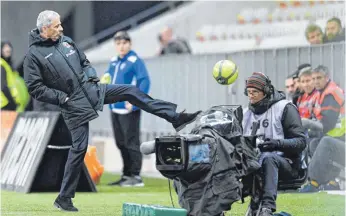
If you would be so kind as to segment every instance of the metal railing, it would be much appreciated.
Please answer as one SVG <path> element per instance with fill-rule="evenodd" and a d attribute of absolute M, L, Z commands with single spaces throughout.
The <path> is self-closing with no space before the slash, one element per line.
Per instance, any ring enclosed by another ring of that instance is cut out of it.
<path fill-rule="evenodd" d="M 178 110 L 188 109 L 187 111 L 205 110 L 215 105 L 227 104 L 247 106 L 248 100 L 244 95 L 245 79 L 250 76 L 253 71 L 261 71 L 268 75 L 275 87 L 280 90 L 285 90 L 285 80 L 288 75 L 295 71 L 298 65 L 304 63 L 309 63 L 314 67 L 322 64 L 328 67 L 331 72 L 330 77 L 343 88 L 345 88 L 345 43 L 336 43 L 315 46 L 277 49 L 259 50 L 221 54 L 201 55 L 190 55 L 168 56 L 144 60 L 150 74 L 151 84 L 149 93 L 152 97 L 169 101 L 178 104 Z M 231 86 L 223 86 L 218 84 L 212 77 L 212 69 L 215 63 L 223 59 L 232 59 L 237 65 L 239 69 L 239 75 L 237 81 Z M 173 126 L 164 120 L 144 112 L 142 114 L 141 126 L 142 142 L 163 133 L 173 133 Z M 93 121 L 90 125 L 92 136 L 113 136 L 110 120 L 110 113 L 108 106 L 104 106 L 104 112 L 100 112 L 100 117 Z M 108 62 L 93 65 L 101 76 L 108 66 Z"/>

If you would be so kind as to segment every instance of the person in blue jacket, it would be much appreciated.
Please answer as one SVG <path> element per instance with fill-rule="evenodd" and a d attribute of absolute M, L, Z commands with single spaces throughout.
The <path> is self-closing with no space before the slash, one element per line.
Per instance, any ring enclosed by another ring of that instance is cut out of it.
<path fill-rule="evenodd" d="M 120 180 L 109 183 L 109 185 L 126 186 L 144 186 L 140 174 L 142 163 L 142 155 L 140 151 L 140 141 L 139 137 L 140 133 L 140 122 L 141 110 L 137 107 L 126 101 L 122 102 L 119 102 L 109 105 L 111 111 L 113 130 L 115 137 L 116 144 L 121 153 L 123 161 L 123 174 Z M 103 77 L 103 81 L 112 84 L 131 84 L 136 85 L 143 93 L 148 93 L 150 86 L 150 78 L 146 67 L 143 61 L 135 52 L 131 50 L 131 39 L 127 32 L 121 31 L 115 34 L 114 39 L 116 50 L 119 56 L 112 58 L 108 69 Z"/>

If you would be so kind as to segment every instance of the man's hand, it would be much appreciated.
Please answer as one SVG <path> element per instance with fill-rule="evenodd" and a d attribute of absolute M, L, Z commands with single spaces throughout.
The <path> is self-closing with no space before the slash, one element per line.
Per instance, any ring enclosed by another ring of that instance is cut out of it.
<path fill-rule="evenodd" d="M 274 151 L 278 149 L 280 143 L 279 140 L 277 140 L 266 138 L 268 139 L 265 139 L 263 143 L 258 144 L 258 148 L 262 151 L 260 152 L 269 152 Z"/>
<path fill-rule="evenodd" d="M 125 104 L 126 109 L 131 112 L 133 108 L 133 105 L 130 103 L 126 101 Z"/>
<path fill-rule="evenodd" d="M 88 82 L 91 82 L 96 83 L 100 82 L 100 79 L 97 77 L 89 77 Z"/>

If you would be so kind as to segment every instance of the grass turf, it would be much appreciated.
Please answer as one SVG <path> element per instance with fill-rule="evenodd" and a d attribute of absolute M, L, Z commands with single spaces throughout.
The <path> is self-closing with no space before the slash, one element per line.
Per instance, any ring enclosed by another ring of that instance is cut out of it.
<path fill-rule="evenodd" d="M 142 188 L 123 188 L 107 186 L 108 182 L 116 180 L 119 176 L 105 173 L 102 178 L 100 183 L 97 187 L 99 193 L 77 193 L 74 202 L 75 206 L 81 210 L 77 213 L 67 213 L 61 212 L 53 207 L 53 203 L 58 193 L 35 193 L 27 194 L 5 191 L 1 191 L 1 215 L 39 216 L 72 215 L 91 215 L 122 216 L 122 203 L 127 202 L 146 204 L 155 204 L 167 206 L 171 206 L 167 180 L 163 179 L 143 178 L 146 186 Z M 325 193 L 304 194 L 290 193 L 283 193 L 278 195 L 278 211 L 285 211 L 290 213 L 294 216 L 340 216 L 345 215 L 345 210 L 344 205 L 345 197 L 337 195 L 329 195 Z M 234 216 L 244 216 L 248 203 L 248 199 L 247 202 L 243 204 L 234 203 L 232 207 L 232 214 L 227 214 Z M 177 201 L 177 197 L 174 191 L 172 190 L 173 199 L 176 206 L 178 205 Z"/>

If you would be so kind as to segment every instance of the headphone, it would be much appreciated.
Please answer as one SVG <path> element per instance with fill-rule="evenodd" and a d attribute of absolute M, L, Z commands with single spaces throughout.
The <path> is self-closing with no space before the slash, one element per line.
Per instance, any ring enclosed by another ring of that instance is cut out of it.
<path fill-rule="evenodd" d="M 260 72 L 257 73 L 261 73 L 265 78 L 265 80 L 266 82 L 264 87 L 263 90 L 265 96 L 268 96 L 272 94 L 274 90 L 274 86 L 271 83 L 271 81 L 268 76 Z M 248 96 L 247 89 L 247 84 L 248 80 L 246 80 L 245 83 L 245 87 L 244 92 L 245 96 Z"/>

